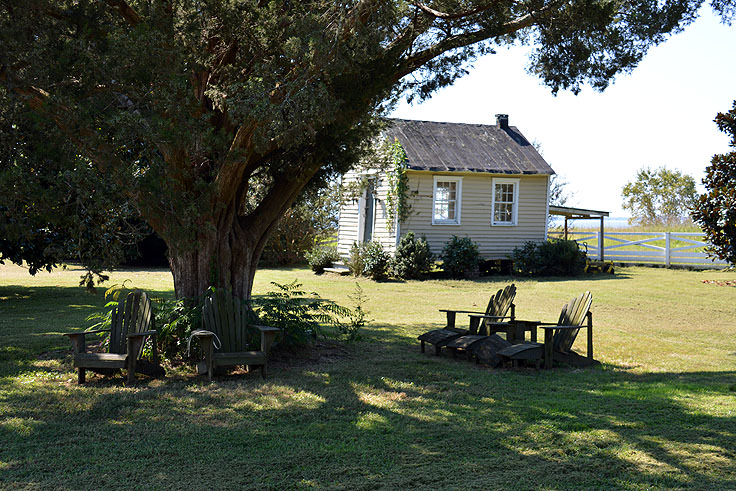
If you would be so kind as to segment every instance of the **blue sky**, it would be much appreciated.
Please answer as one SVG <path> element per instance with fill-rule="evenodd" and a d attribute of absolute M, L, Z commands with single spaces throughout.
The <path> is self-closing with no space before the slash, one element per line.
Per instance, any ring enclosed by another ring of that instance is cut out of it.
<path fill-rule="evenodd" d="M 684 31 L 651 50 L 632 74 L 619 76 L 603 94 L 586 87 L 578 96 L 562 92 L 556 97 L 534 77 L 526 73 L 528 47 L 514 47 L 479 59 L 467 75 L 452 86 L 437 92 L 431 100 L 411 106 L 403 103 L 392 113 L 393 117 L 439 121 L 495 124 L 495 113 L 509 113 L 511 125 L 518 127 L 529 140 L 539 142 L 545 160 L 568 182 L 567 189 L 574 194 L 567 205 L 610 211 L 613 216 L 627 216 L 622 207 L 621 188 L 634 178 L 637 170 L 645 165 L 656 167 L 663 165 L 692 175 L 699 184 L 713 154 L 729 151 L 727 136 L 719 131 L 713 122 L 716 113 L 729 110 L 736 97 L 736 26 L 724 25 L 705 7 L 701 17 Z"/>

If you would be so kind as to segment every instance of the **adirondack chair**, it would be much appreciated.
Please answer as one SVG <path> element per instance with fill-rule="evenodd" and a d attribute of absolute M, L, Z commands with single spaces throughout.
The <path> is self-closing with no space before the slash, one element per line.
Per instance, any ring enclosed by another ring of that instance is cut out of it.
<path fill-rule="evenodd" d="M 153 375 L 163 375 L 163 368 L 159 366 L 156 339 L 156 331 L 151 329 L 152 321 L 152 311 L 150 299 L 146 293 L 138 290 L 129 293 L 125 299 L 119 302 L 112 312 L 111 328 L 83 332 L 65 333 L 70 339 L 74 355 L 74 365 L 78 370 L 78 384 L 84 384 L 87 369 L 100 373 L 109 374 L 124 367 L 127 371 L 127 379 L 129 384 L 134 383 L 136 368 L 140 369 L 142 352 L 145 340 L 150 336 L 153 346 L 151 362 L 154 368 L 147 370 Z M 110 332 L 108 353 L 95 353 L 87 352 L 86 343 L 86 335 Z"/>
<path fill-rule="evenodd" d="M 516 291 L 515 285 L 512 285 L 503 291 L 499 291 L 491 300 L 494 305 L 492 310 L 498 313 L 489 315 L 485 314 L 470 314 L 470 328 L 469 332 L 452 340 L 446 344 L 447 348 L 452 350 L 454 356 L 459 351 L 466 351 L 476 343 L 487 338 L 495 332 L 503 330 L 509 330 L 509 325 L 512 325 L 515 318 L 515 308 L 513 301 Z M 497 312 L 505 312 L 511 309 L 511 316 L 504 316 Z M 501 329 L 497 326 L 506 326 Z"/>
<path fill-rule="evenodd" d="M 510 346 L 498 351 L 498 355 L 504 359 L 515 361 L 520 360 L 535 361 L 538 368 L 540 360 L 544 360 L 544 368 L 551 368 L 554 360 L 578 367 L 588 366 L 599 363 L 593 359 L 592 313 L 590 309 L 592 302 L 592 296 L 590 292 L 585 292 L 563 306 L 559 319 L 557 323 L 536 323 L 536 325 L 544 330 L 544 343 L 523 343 Z M 587 356 L 584 357 L 570 350 L 579 331 L 585 325 L 587 329 Z"/>
<path fill-rule="evenodd" d="M 421 352 L 425 352 L 425 342 L 435 346 L 435 355 L 441 354 L 441 348 L 459 337 L 470 334 L 477 334 L 479 323 L 472 320 L 469 329 L 456 328 L 456 316 L 458 313 L 473 314 L 481 314 L 485 316 L 489 319 L 501 320 L 506 319 L 513 319 L 515 315 L 515 308 L 513 301 L 516 292 L 516 288 L 513 284 L 501 289 L 495 294 L 491 296 L 485 312 L 461 310 L 443 309 L 439 310 L 446 313 L 447 321 L 447 325 L 445 328 L 432 330 L 422 334 L 418 338 L 421 344 Z M 506 315 L 510 308 L 511 316 Z"/>
<path fill-rule="evenodd" d="M 252 324 L 248 322 L 248 308 L 238 299 L 229 292 L 219 289 L 207 295 L 204 302 L 203 315 L 204 331 L 197 331 L 192 334 L 198 339 L 202 347 L 204 361 L 199 366 L 200 373 L 206 373 L 209 381 L 211 381 L 215 367 L 245 365 L 249 368 L 253 366 L 261 366 L 262 377 L 266 377 L 269 351 L 277 333 L 282 331 L 277 328 Z M 249 349 L 253 340 L 260 334 L 260 350 Z"/>

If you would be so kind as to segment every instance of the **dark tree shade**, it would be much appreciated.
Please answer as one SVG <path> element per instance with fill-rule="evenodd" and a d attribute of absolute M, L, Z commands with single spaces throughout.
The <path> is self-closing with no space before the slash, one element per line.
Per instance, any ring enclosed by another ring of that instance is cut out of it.
<path fill-rule="evenodd" d="M 256 266 L 269 237 L 281 217 L 309 183 L 320 183 L 350 168 L 368 147 L 366 143 L 379 129 L 378 120 L 402 95 L 422 99 L 466 73 L 473 59 L 515 42 L 531 43 L 535 48 L 530 69 L 552 89 L 578 91 L 585 82 L 603 90 L 617 74 L 633 69 L 651 47 L 694 20 L 703 0 L 429 0 L 423 1 L 371 0 L 196 0 L 0 0 L 0 131 L 5 136 L 0 162 L 21 180 L 43 167 L 70 169 L 83 166 L 74 201 L 102 216 L 125 216 L 119 205 L 139 215 L 166 241 L 177 297 L 197 297 L 211 285 L 233 289 L 238 296 L 249 297 Z M 69 227 L 57 219 L 75 211 L 62 207 L 58 213 L 32 212 L 43 219 L 23 226 L 37 230 L 63 230 Z M 109 264 L 98 255 L 116 251 L 103 241 L 82 257 L 87 261 Z M 102 229 L 87 236 L 112 240 L 107 218 L 90 222 Z M 33 189 L 27 204 L 36 208 L 47 196 L 62 192 Z M 719 0 L 716 9 L 728 18 L 735 0 Z M 19 219 L 20 208 L 5 204 L 7 219 Z M 47 158 L 55 147 L 63 148 L 58 161 Z M 37 124 L 38 132 L 14 131 Z M 28 142 L 34 152 L 22 150 Z"/>
<path fill-rule="evenodd" d="M 709 252 L 714 256 L 727 261 L 732 264 L 736 264 L 736 101 L 735 100 L 732 109 L 725 113 L 720 113 L 716 116 L 715 121 L 720 130 L 730 135 L 730 146 L 735 150 L 725 154 L 715 155 L 706 170 L 706 177 L 702 180 L 707 192 L 699 197 L 692 215 L 694 220 L 700 225 L 711 245 Z"/>

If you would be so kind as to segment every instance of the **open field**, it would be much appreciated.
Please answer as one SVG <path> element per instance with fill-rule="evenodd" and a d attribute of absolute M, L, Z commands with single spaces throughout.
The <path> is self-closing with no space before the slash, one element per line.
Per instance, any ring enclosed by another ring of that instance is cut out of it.
<path fill-rule="evenodd" d="M 444 323 L 438 308 L 484 306 L 490 294 L 510 280 L 499 276 L 475 281 L 373 282 L 360 279 L 372 320 L 361 343 L 324 354 L 275 363 L 265 382 L 257 374 L 220 378 L 211 385 L 181 369 L 162 382 L 141 379 L 134 388 L 125 387 L 122 375 L 109 379 L 90 375 L 87 386 L 77 387 L 66 340 L 60 333 L 88 325 L 83 318 L 103 303 L 101 290 L 92 296 L 76 286 L 80 272 L 71 270 L 29 277 L 20 267 L 1 266 L 0 279 L 0 488 L 225 488 L 458 489 L 735 489 L 736 477 L 736 288 L 704 284 L 702 280 L 735 280 L 736 273 L 618 267 L 616 276 L 586 276 L 570 280 L 516 280 L 518 317 L 555 321 L 563 303 L 583 290 L 592 290 L 596 357 L 605 364 L 596 370 L 492 370 L 458 360 L 419 353 L 417 334 Z M 271 269 L 258 272 L 255 294 L 267 292 L 270 281 L 289 282 L 297 277 L 307 288 L 347 306 L 356 280 L 349 277 L 318 277 L 303 269 Z M 112 275 L 111 284 L 129 280 L 131 285 L 171 296 L 171 275 L 165 271 L 122 271 Z M 576 346 L 585 346 L 585 332 L 581 332 Z"/>

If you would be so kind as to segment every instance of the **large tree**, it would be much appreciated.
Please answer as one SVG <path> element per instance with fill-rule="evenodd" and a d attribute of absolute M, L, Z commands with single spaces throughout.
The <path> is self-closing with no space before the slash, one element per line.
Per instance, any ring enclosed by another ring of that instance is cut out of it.
<path fill-rule="evenodd" d="M 697 194 L 693 177 L 676 170 L 670 170 L 663 166 L 656 169 L 644 167 L 637 172 L 636 179 L 626 184 L 621 192 L 624 199 L 623 208 L 631 212 L 630 222 L 651 226 L 668 226 L 679 225 L 690 222 L 690 213 L 694 205 Z"/>
<path fill-rule="evenodd" d="M 730 111 L 718 114 L 715 119 L 719 129 L 730 136 L 730 147 L 735 150 L 727 153 L 714 155 L 710 165 L 706 169 L 706 177 L 702 180 L 707 192 L 698 197 L 693 214 L 693 218 L 702 228 L 710 244 L 709 252 L 714 256 L 736 265 L 736 100 Z"/>
<path fill-rule="evenodd" d="M 113 184 L 168 244 L 176 295 L 195 298 L 210 284 L 229 288 L 248 298 L 258 260 L 273 226 L 308 183 L 318 183 L 349 168 L 365 149 L 365 142 L 378 130 L 377 118 L 403 94 L 422 99 L 464 74 L 472 59 L 519 40 L 536 46 L 529 68 L 556 92 L 562 88 L 577 92 L 585 82 L 602 91 L 616 74 L 634 68 L 649 48 L 693 20 L 703 0 L 428 0 L 423 1 L 337 0 L 0 0 L 0 111 L 12 110 L 11 127 L 23 121 L 43 121 L 52 141 L 62 139 L 74 150 L 63 165 L 73 169 L 72 159 L 87 161 L 104 180 Z M 11 142 L 0 156 L 3 165 L 32 167 Z M 733 0 L 713 4 L 727 19 L 732 11 Z"/>

